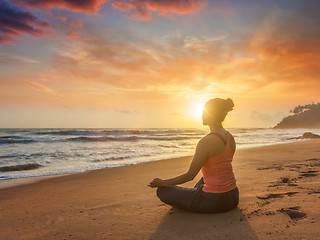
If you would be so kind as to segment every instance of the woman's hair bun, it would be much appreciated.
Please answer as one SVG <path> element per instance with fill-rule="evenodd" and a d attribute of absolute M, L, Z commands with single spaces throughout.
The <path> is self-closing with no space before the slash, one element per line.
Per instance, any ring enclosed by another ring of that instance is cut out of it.
<path fill-rule="evenodd" d="M 234 104 L 232 99 L 228 98 L 225 100 L 225 110 L 228 112 L 233 110 Z"/>

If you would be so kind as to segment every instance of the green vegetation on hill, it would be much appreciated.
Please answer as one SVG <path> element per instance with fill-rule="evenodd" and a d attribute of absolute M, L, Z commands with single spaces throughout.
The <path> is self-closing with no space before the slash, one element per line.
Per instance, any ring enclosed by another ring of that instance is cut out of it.
<path fill-rule="evenodd" d="M 296 107 L 292 110 L 289 112 L 294 114 L 289 116 L 288 116 L 281 120 L 274 128 L 282 129 L 291 128 L 320 128 L 320 103 L 315 104 L 314 103 L 305 105 L 302 106 L 300 105 Z"/>

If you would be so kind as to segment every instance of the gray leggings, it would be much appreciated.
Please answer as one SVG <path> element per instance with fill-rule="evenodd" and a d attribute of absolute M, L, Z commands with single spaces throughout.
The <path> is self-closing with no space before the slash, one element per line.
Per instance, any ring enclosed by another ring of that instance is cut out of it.
<path fill-rule="evenodd" d="M 216 213 L 228 211 L 234 208 L 238 205 L 239 201 L 239 191 L 237 187 L 234 189 L 227 192 L 221 193 L 209 193 L 202 190 L 203 184 L 204 186 L 203 178 L 201 178 L 194 188 L 185 188 L 177 186 L 168 186 L 158 187 L 157 191 L 157 195 L 161 201 L 172 206 L 183 209 L 193 212 L 206 213 Z"/>

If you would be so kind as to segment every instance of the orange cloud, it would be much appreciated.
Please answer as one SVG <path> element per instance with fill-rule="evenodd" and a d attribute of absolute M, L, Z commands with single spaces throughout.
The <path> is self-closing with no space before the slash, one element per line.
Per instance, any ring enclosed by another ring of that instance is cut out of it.
<path fill-rule="evenodd" d="M 92 38 L 86 41 L 82 41 L 77 47 L 73 46 L 66 46 L 67 51 L 62 51 L 53 61 L 54 67 L 62 74 L 69 79 L 75 79 L 93 83 L 100 83 L 122 89 L 134 89 L 132 90 L 151 89 L 153 92 L 158 91 L 167 92 L 171 94 L 179 92 L 182 93 L 189 90 L 203 92 L 213 90 L 221 93 L 231 89 L 228 85 L 233 86 L 234 82 L 234 74 L 239 78 L 244 76 L 239 76 L 236 71 L 229 66 L 232 59 L 224 51 L 224 37 L 193 38 L 173 36 L 165 42 L 153 42 L 151 41 L 140 46 L 108 39 L 102 37 Z M 241 88 L 238 86 L 231 91 L 246 91 L 248 84 Z M 180 45 L 181 42 L 185 44 Z M 224 86 L 221 85 L 222 81 Z"/>
<path fill-rule="evenodd" d="M 206 96 L 237 96 L 243 98 L 251 95 L 250 101 L 258 102 L 254 99 L 259 98 L 262 104 L 269 99 L 271 94 L 282 95 L 292 95 L 306 99 L 306 95 L 318 96 L 316 91 L 320 88 L 319 73 L 320 66 L 319 35 L 316 28 L 318 21 L 317 15 L 308 14 L 308 21 L 304 22 L 305 14 L 300 15 L 277 13 L 273 11 L 257 29 L 249 34 L 240 34 L 236 32 L 223 33 L 219 36 L 185 36 L 181 34 L 166 36 L 160 39 L 140 39 L 137 35 L 130 33 L 130 43 L 113 36 L 112 33 L 105 35 L 94 33 L 94 28 L 87 32 L 85 28 L 81 33 L 81 38 L 73 42 L 66 41 L 61 43 L 62 48 L 58 51 L 52 61 L 53 71 L 61 76 L 56 92 L 61 98 L 53 101 L 61 103 L 71 98 L 70 104 L 78 105 L 111 106 L 112 103 L 121 105 L 122 99 L 128 99 L 134 104 L 141 103 L 142 108 L 150 104 L 150 109 L 154 108 L 153 103 L 161 103 L 197 95 Z M 95 92 L 84 89 L 93 87 L 102 91 Z M 80 35 L 76 32 L 70 32 L 70 37 L 76 37 Z M 40 90 L 42 87 L 28 84 L 31 88 Z M 74 86 L 83 86 L 78 91 Z M 298 22 L 293 27 L 292 22 Z M 54 86 L 55 79 L 50 85 Z"/>
<path fill-rule="evenodd" d="M 318 39 L 315 35 L 313 27 L 290 28 L 290 23 L 284 32 L 281 28 L 284 22 L 280 14 L 277 19 L 270 23 L 270 19 L 266 18 L 266 23 L 254 32 L 247 35 L 234 33 L 224 34 L 220 36 L 193 37 L 185 36 L 179 34 L 165 37 L 160 40 L 155 39 L 143 40 L 132 34 L 135 44 L 115 39 L 110 34 L 106 37 L 95 35 L 81 39 L 77 45 L 66 45 L 64 49 L 58 53 L 53 62 L 54 68 L 71 81 L 80 81 L 84 84 L 101 84 L 123 90 L 131 89 L 138 92 L 142 89 L 147 89 L 153 92 L 159 91 L 170 95 L 206 94 L 215 94 L 226 95 L 232 93 L 233 95 L 252 94 L 274 82 L 280 83 L 268 88 L 270 92 L 290 86 L 290 92 L 294 87 L 285 83 L 291 83 L 299 89 L 299 82 L 306 81 L 311 84 L 310 88 L 320 88 L 320 83 L 318 79 L 320 66 L 318 61 L 319 51 Z M 298 29 L 306 35 L 308 44 L 304 46 L 302 37 L 293 32 Z M 288 18 L 288 23 L 293 20 Z M 83 32 L 84 38 L 87 33 Z"/>
<path fill-rule="evenodd" d="M 130 13 L 130 18 L 135 19 L 144 20 L 146 21 L 151 19 L 151 12 L 156 12 L 158 15 L 171 17 L 174 14 L 191 14 L 197 11 L 206 5 L 205 1 L 197 0 L 115 0 L 112 4 L 113 7 L 118 10 Z"/>
<path fill-rule="evenodd" d="M 33 82 L 23 82 L 22 84 L 27 87 L 31 89 L 33 89 L 48 93 L 54 93 L 55 91 L 46 86 L 45 85 Z"/>
<path fill-rule="evenodd" d="M 80 39 L 81 37 L 81 33 L 79 32 L 69 31 L 67 34 L 67 38 L 72 39 Z"/>
<path fill-rule="evenodd" d="M 300 82 L 303 81 L 312 81 L 312 79 L 317 79 L 320 74 L 320 32 L 317 30 L 320 23 L 320 15 L 316 13 L 312 14 L 312 9 L 308 8 L 303 10 L 299 14 L 289 13 L 285 15 L 281 12 L 271 13 L 261 28 L 257 30 L 250 44 L 250 52 L 256 56 L 256 62 L 255 67 L 257 72 L 261 72 L 270 81 Z"/>
<path fill-rule="evenodd" d="M 55 7 L 63 9 L 67 9 L 72 11 L 92 13 L 97 13 L 98 9 L 99 11 L 100 6 L 106 2 L 106 0 L 90 0 L 82 1 L 62 0 L 14 0 L 14 2 L 19 3 L 25 6 L 33 8 L 46 7 L 51 8 Z"/>

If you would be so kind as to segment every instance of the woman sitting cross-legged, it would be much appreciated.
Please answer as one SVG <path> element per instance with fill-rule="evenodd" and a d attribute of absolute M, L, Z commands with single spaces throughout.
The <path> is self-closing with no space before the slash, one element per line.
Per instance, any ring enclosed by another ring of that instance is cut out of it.
<path fill-rule="evenodd" d="M 236 180 L 233 172 L 232 163 L 233 157 L 236 147 L 235 141 L 232 135 L 223 128 L 222 124 L 228 112 L 232 110 L 234 105 L 232 99 L 225 99 L 215 98 L 208 101 L 205 105 L 202 117 L 203 125 L 208 125 L 210 128 L 210 132 L 198 142 L 194 156 L 188 171 L 185 173 L 176 177 L 164 180 L 157 178 L 153 179 L 149 184 L 150 187 L 157 187 L 157 195 L 161 201 L 172 206 L 194 212 L 207 213 L 215 213 L 228 211 L 236 207 L 239 201 L 239 192 L 236 184 Z M 200 170 L 203 176 L 194 188 L 187 188 L 175 186 L 193 180 Z"/>

